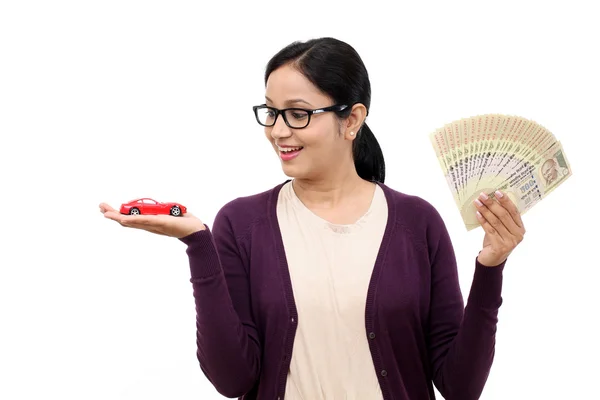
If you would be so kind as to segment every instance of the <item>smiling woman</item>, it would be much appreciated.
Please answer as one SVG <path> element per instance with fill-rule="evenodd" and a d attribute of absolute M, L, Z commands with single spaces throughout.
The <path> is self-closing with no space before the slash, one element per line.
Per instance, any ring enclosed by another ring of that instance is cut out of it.
<path fill-rule="evenodd" d="M 359 177 L 368 181 L 384 182 L 385 176 L 384 158 L 377 140 L 365 122 L 371 102 L 371 93 L 368 73 L 360 57 L 352 47 L 334 39 L 325 38 L 317 42 L 295 43 L 285 48 L 270 60 L 265 72 L 266 104 L 253 107 L 257 121 L 265 127 L 265 133 L 283 162 L 296 160 L 292 163 L 283 163 L 284 172 L 291 177 L 302 178 L 303 173 L 309 175 L 322 171 L 329 165 L 353 163 Z M 321 118 L 332 112 L 338 118 Z M 332 131 L 338 132 L 337 136 L 330 135 Z M 302 152 L 302 157 L 296 158 Z"/>
<path fill-rule="evenodd" d="M 474 260 L 475 272 L 467 306 L 463 304 L 453 247 L 442 217 L 432 205 L 415 195 L 404 194 L 385 185 L 385 167 L 381 148 L 365 121 L 369 112 L 371 92 L 367 71 L 357 52 L 348 44 L 330 37 L 289 44 L 269 61 L 265 76 L 265 103 L 252 108 L 289 179 L 262 193 L 234 199 L 219 209 L 212 230 L 189 212 L 179 219 L 167 216 L 122 215 L 104 203 L 100 207 L 105 216 L 127 226 L 178 238 L 186 245 L 196 309 L 197 355 L 202 372 L 222 395 L 247 399 L 386 399 L 405 400 L 434 399 L 434 384 L 446 400 L 479 399 L 494 359 L 497 315 L 500 306 L 503 271 L 508 256 L 526 232 L 519 214 L 509 196 L 480 197 L 475 206 L 485 233 L 483 247 Z"/>

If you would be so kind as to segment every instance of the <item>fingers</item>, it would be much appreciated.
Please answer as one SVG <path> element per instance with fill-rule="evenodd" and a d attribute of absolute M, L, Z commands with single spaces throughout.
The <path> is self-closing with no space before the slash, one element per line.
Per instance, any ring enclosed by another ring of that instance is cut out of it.
<path fill-rule="evenodd" d="M 116 221 L 124 225 L 134 227 L 149 226 L 153 226 L 157 227 L 162 225 L 164 223 L 161 218 L 155 215 L 126 215 L 116 212 L 112 211 L 108 211 L 104 213 L 105 217 Z"/>
<path fill-rule="evenodd" d="M 525 228 L 519 211 L 515 203 L 514 203 L 506 194 L 496 190 L 495 195 L 498 205 L 504 208 L 508 214 L 507 219 L 509 222 L 509 228 L 511 233 L 517 244 L 521 243 L 524 238 L 525 232 Z"/>
<path fill-rule="evenodd" d="M 99 207 L 101 212 L 104 213 L 108 211 L 116 212 L 116 210 L 106 203 L 100 203 Z"/>
<path fill-rule="evenodd" d="M 500 238 L 505 238 L 511 235 L 507 228 L 504 224 L 502 220 L 493 212 L 488 207 L 485 203 L 487 201 L 493 202 L 493 200 L 486 200 L 482 197 L 475 200 L 475 205 L 477 209 L 477 217 L 481 224 L 484 230 L 489 234 L 493 236 L 497 236 Z"/>
<path fill-rule="evenodd" d="M 173 217 L 165 215 L 126 215 L 112 211 L 106 211 L 104 214 L 105 218 L 113 220 L 125 227 L 145 230 L 154 233 L 168 236 L 166 232 L 168 225 L 172 220 Z"/>
<path fill-rule="evenodd" d="M 110 219 L 117 222 L 121 225 L 125 227 L 134 227 L 129 225 L 128 226 L 127 221 L 123 218 L 127 216 L 121 214 L 114 211 L 105 211 L 104 213 L 104 217 L 108 219 Z"/>
<path fill-rule="evenodd" d="M 499 204 L 503 206 L 510 214 L 514 222 L 522 232 L 524 235 L 525 231 L 524 224 L 521 217 L 520 213 L 517 207 L 511 199 L 500 191 L 496 191 L 495 194 L 497 200 L 498 200 Z"/>
<path fill-rule="evenodd" d="M 524 228 L 520 215 L 516 206 L 507 196 L 500 192 L 496 192 L 496 196 L 497 200 L 490 198 L 483 193 L 480 196 L 474 203 L 479 213 L 478 218 L 483 226 L 485 223 L 484 229 L 489 233 L 497 233 L 506 241 L 515 241 L 518 243 L 523 240 L 524 232 Z"/>
<path fill-rule="evenodd" d="M 108 210 L 103 212 L 105 218 L 107 218 L 113 220 L 117 222 L 122 222 L 123 218 L 125 215 L 119 213 L 113 210 Z"/>

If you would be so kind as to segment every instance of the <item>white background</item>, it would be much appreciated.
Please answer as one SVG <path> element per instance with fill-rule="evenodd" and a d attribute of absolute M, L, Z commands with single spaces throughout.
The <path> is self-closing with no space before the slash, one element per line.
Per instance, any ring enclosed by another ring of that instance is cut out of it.
<path fill-rule="evenodd" d="M 171 2 L 121 1 L 4 1 L 0 7 L 0 205 L 3 212 L 0 248 L 0 399 L 221 399 L 199 369 L 195 356 L 195 314 L 185 246 L 177 240 L 126 229 L 102 217 L 97 206 L 103 200 L 115 206 L 138 196 L 181 202 L 210 226 L 218 209 L 233 198 L 266 190 L 286 179 L 250 108 L 264 101 L 263 72 L 270 57 L 291 41 L 331 35 L 352 44 L 362 56 L 371 76 L 373 99 L 368 122 L 383 147 L 387 165 L 387 184 L 397 190 L 421 196 L 432 203 L 444 217 L 456 248 L 464 297 L 469 291 L 475 258 L 481 246 L 482 230 L 466 233 L 427 137 L 432 130 L 456 119 L 484 113 L 516 114 L 540 122 L 561 140 L 575 174 L 524 217 L 528 233 L 507 264 L 498 332 L 496 358 L 482 400 L 600 398 L 596 385 L 600 353 L 596 317 L 598 313 L 598 235 L 599 79 L 598 40 L 600 33 L 595 2 L 405 2 L 391 6 L 379 1 L 345 2 L 307 1 Z"/>

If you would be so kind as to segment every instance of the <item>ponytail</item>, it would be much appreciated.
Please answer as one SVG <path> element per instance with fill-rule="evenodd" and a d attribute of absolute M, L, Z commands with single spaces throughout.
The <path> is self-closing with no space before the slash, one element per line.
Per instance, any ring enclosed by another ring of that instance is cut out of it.
<path fill-rule="evenodd" d="M 358 174 L 362 179 L 383 183 L 385 179 L 385 164 L 383 154 L 378 142 L 374 135 L 365 122 L 358 133 L 357 137 L 353 142 L 353 156 L 356 170 Z"/>

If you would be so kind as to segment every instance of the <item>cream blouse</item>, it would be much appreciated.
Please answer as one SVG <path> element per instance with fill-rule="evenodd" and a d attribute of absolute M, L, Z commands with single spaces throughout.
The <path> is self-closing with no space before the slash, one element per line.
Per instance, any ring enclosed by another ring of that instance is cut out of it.
<path fill-rule="evenodd" d="M 298 324 L 287 382 L 285 400 L 381 400 L 382 396 L 369 348 L 365 325 L 365 311 L 367 291 L 376 257 L 382 240 L 387 220 L 387 203 L 382 189 L 377 185 L 369 211 L 354 224 L 342 225 L 329 223 L 312 212 L 297 198 L 291 181 L 283 186 L 278 198 L 277 213 L 292 283 L 294 297 L 298 313 Z"/>

